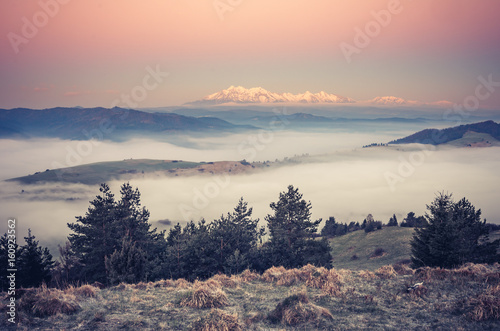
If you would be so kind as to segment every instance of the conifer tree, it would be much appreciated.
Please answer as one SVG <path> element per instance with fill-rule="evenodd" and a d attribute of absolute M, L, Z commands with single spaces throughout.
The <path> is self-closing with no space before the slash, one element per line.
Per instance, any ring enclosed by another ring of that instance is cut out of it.
<path fill-rule="evenodd" d="M 248 204 L 241 197 L 237 205 L 232 213 L 228 213 L 226 216 L 222 215 L 220 219 L 214 220 L 210 225 L 210 237 L 217 245 L 217 251 L 218 259 L 217 270 L 222 271 L 228 268 L 227 264 L 229 258 L 233 259 L 237 258 L 239 262 L 246 261 L 252 250 L 255 250 L 265 231 L 264 228 L 258 228 L 259 219 L 251 219 L 252 212 L 252 208 L 248 208 Z M 237 250 L 238 253 L 235 257 L 234 255 Z"/>
<path fill-rule="evenodd" d="M 121 250 L 115 250 L 113 254 L 105 257 L 105 264 L 109 279 L 111 284 L 115 284 L 123 282 L 128 283 L 136 283 L 145 280 L 146 272 L 146 257 L 144 251 L 136 246 L 131 240 L 130 237 L 124 237 L 122 241 Z"/>
<path fill-rule="evenodd" d="M 398 222 L 395 214 L 393 214 L 393 215 L 390 219 L 387 225 L 388 226 L 398 226 Z"/>
<path fill-rule="evenodd" d="M 48 283 L 51 279 L 51 272 L 54 262 L 50 253 L 47 247 L 42 248 L 37 240 L 35 240 L 35 236 L 31 234 L 30 228 L 28 231 L 28 236 L 24 238 L 27 243 L 19 248 L 18 267 L 19 272 L 18 285 L 20 287 L 37 287 L 43 283 Z"/>
<path fill-rule="evenodd" d="M 266 216 L 270 233 L 270 239 L 268 247 L 270 254 L 270 262 L 274 265 L 282 265 L 286 267 L 298 267 L 303 265 L 307 261 L 306 254 L 307 250 L 318 245 L 311 237 L 316 231 L 321 220 L 315 221 L 310 221 L 311 213 L 311 203 L 304 200 L 301 193 L 290 184 L 287 191 L 280 193 L 278 202 L 274 202 L 270 204 L 274 214 Z M 316 258 L 316 261 L 328 261 L 329 265 L 331 258 L 329 248 L 322 245 L 316 254 L 325 254 L 327 258 Z"/>
<path fill-rule="evenodd" d="M 339 226 L 340 225 L 336 223 L 335 217 L 329 217 L 328 221 L 327 219 L 324 226 L 321 231 L 321 235 L 324 236 L 328 236 L 332 237 L 336 235 L 337 235 L 337 229 Z"/>
<path fill-rule="evenodd" d="M 104 260 L 116 251 L 121 251 L 124 239 L 130 240 L 135 246 L 146 254 L 146 276 L 148 280 L 153 280 L 161 276 L 161 270 L 163 254 L 166 247 L 165 243 L 164 232 L 157 233 L 156 228 L 151 230 L 151 226 L 149 222 L 149 212 L 145 207 L 141 207 L 139 189 L 133 189 L 129 183 L 121 185 L 121 199 L 116 201 L 107 184 L 101 184 L 100 190 L 101 194 L 93 200 L 85 216 L 78 216 L 76 222 L 67 224 L 74 233 L 68 235 L 71 246 L 81 263 L 81 280 L 89 282 L 98 281 L 106 284 L 109 278 Z"/>
<path fill-rule="evenodd" d="M 469 201 L 464 198 L 458 202 L 453 202 L 451 194 L 440 193 L 432 203 L 427 206 L 428 212 L 426 216 L 428 226 L 421 228 L 416 228 L 411 242 L 412 250 L 412 262 L 415 267 L 425 266 L 451 268 L 459 266 L 467 262 L 490 263 L 498 260 L 497 249 L 500 245 L 500 241 L 488 242 L 487 238 L 489 231 L 485 221 L 481 221 L 481 210 L 477 210 Z"/>
<path fill-rule="evenodd" d="M 79 275 L 81 281 L 88 282 L 92 282 L 97 281 L 103 283 L 107 283 L 107 278 L 105 264 L 105 257 L 110 255 L 118 248 L 116 234 L 117 231 L 114 217 L 115 201 L 114 196 L 111 192 L 108 184 L 101 184 L 100 190 L 101 194 L 97 196 L 91 203 L 85 216 L 78 216 L 76 223 L 68 223 L 68 227 L 74 232 L 69 235 L 68 239 L 82 266 Z"/>

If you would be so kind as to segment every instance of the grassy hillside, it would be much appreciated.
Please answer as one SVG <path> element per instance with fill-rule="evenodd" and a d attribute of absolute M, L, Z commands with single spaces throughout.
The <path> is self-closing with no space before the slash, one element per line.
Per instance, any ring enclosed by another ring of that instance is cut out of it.
<path fill-rule="evenodd" d="M 192 330 L 423 330 L 500 330 L 500 266 L 470 265 L 454 270 L 447 270 L 426 268 L 415 271 L 403 266 L 395 269 L 389 265 L 372 272 L 317 268 L 309 265 L 299 269 L 270 268 L 262 276 L 248 271 L 236 276 L 217 275 L 207 281 L 191 283 L 184 280 L 163 280 L 152 283 L 124 284 L 100 290 L 90 285 L 62 290 L 42 288 L 25 290 L 17 294 L 16 306 L 18 317 L 17 326 L 18 330 Z M 0 329 L 16 328 L 6 321 L 8 307 L 1 300 L 0 313 L 4 316 L 0 321 Z M 422 282 L 415 290 L 408 291 L 408 286 Z"/>
<path fill-rule="evenodd" d="M 330 244 L 332 248 L 333 264 L 336 268 L 342 268 L 356 270 L 374 270 L 379 268 L 384 265 L 394 264 L 400 261 L 409 259 L 411 251 L 410 242 L 413 232 L 413 228 L 389 227 L 383 227 L 382 229 L 374 232 L 366 233 L 362 230 L 353 232 L 346 235 L 330 239 Z"/>
<path fill-rule="evenodd" d="M 446 144 L 458 147 L 483 147 L 496 146 L 500 146 L 500 141 L 499 141 L 490 135 L 486 133 L 481 133 L 473 132 L 469 131 L 464 134 L 462 138 L 451 141 Z"/>
<path fill-rule="evenodd" d="M 165 171 L 177 169 L 193 168 L 198 166 L 202 163 L 178 161 L 138 159 L 138 160 L 132 159 L 128 160 L 109 162 L 101 162 L 76 166 L 67 168 L 51 170 L 47 169 L 46 171 L 34 173 L 36 174 L 10 179 L 25 184 L 32 184 L 38 182 L 49 182 L 62 181 L 72 183 L 79 183 L 92 185 L 132 175 L 160 171 Z"/>
<path fill-rule="evenodd" d="M 79 183 L 90 185 L 100 184 L 100 183 L 118 179 L 125 180 L 150 174 L 159 174 L 169 176 L 175 176 L 199 174 L 234 173 L 249 171 L 256 167 L 249 163 L 238 161 L 202 162 L 193 162 L 174 160 L 129 159 L 121 161 L 101 162 L 51 170 L 49 169 L 31 175 L 10 179 L 8 181 L 17 181 L 23 184 L 31 184 L 43 182 L 56 182 Z"/>

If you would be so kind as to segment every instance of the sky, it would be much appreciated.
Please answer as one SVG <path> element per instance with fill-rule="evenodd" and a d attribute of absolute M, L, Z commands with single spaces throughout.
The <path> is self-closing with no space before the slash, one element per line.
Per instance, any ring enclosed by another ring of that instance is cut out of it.
<path fill-rule="evenodd" d="M 425 102 L 447 100 L 459 104 L 475 93 L 481 76 L 500 83 L 500 21 L 498 17 L 500 2 L 495 0 L 418 0 L 378 0 L 374 1 L 306 0 L 52 0 L 27 1 L 2 0 L 0 4 L 0 108 L 28 107 L 33 108 L 46 108 L 59 106 L 108 107 L 120 105 L 121 95 L 135 93 L 137 108 L 181 105 L 231 86 L 262 87 L 270 91 L 295 93 L 324 91 L 360 100 L 367 100 L 379 96 L 393 96 Z M 500 93 L 493 93 L 479 102 L 481 108 L 500 109 Z"/>

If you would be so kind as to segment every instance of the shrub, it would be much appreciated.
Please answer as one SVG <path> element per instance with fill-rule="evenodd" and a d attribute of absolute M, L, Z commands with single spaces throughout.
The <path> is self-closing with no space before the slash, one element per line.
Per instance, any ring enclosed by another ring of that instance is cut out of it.
<path fill-rule="evenodd" d="M 198 331 L 239 331 L 243 329 L 239 322 L 237 314 L 230 314 L 218 309 L 212 309 L 209 314 L 201 318 L 194 322 L 192 329 Z"/>
<path fill-rule="evenodd" d="M 378 247 L 380 248 L 376 248 L 371 255 L 370 258 L 374 258 L 383 256 L 386 251 L 382 248 Z"/>

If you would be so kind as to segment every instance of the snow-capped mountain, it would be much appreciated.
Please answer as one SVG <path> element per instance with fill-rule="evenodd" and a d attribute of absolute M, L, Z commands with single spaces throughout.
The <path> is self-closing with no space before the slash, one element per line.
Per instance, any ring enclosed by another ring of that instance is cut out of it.
<path fill-rule="evenodd" d="M 194 105 L 201 105 L 205 106 L 227 104 L 233 103 L 240 104 L 272 104 L 276 103 L 299 104 L 330 104 L 357 103 L 361 105 L 388 106 L 420 106 L 449 107 L 452 103 L 448 101 L 429 102 L 423 102 L 405 99 L 393 96 L 380 96 L 370 100 L 362 101 L 357 101 L 350 98 L 324 92 L 312 93 L 308 91 L 299 94 L 285 93 L 276 93 L 268 91 L 261 87 L 256 87 L 248 89 L 241 86 L 230 86 L 229 88 L 209 95 L 199 100 L 187 104 Z"/>
<path fill-rule="evenodd" d="M 393 96 L 384 96 L 382 97 L 377 97 L 371 100 L 369 100 L 370 103 L 378 105 L 405 105 L 418 104 L 418 101 L 406 100 L 405 99 Z"/>
<path fill-rule="evenodd" d="M 397 106 L 432 106 L 445 107 L 449 107 L 453 104 L 450 102 L 445 100 L 434 102 L 424 102 L 412 100 L 408 100 L 401 98 L 393 96 L 384 96 L 382 97 L 377 97 L 373 99 L 367 101 L 367 103 L 377 105 L 392 106 L 390 105 Z"/>
<path fill-rule="evenodd" d="M 212 104 L 235 103 L 351 103 L 356 102 L 352 99 L 334 94 L 329 94 L 323 91 L 316 93 L 307 92 L 299 94 L 285 93 L 276 93 L 265 90 L 261 87 L 257 87 L 248 89 L 240 86 L 239 87 L 231 86 L 229 88 L 207 96 L 197 101 L 193 102 L 193 104 Z"/>

